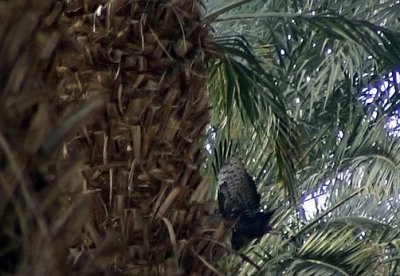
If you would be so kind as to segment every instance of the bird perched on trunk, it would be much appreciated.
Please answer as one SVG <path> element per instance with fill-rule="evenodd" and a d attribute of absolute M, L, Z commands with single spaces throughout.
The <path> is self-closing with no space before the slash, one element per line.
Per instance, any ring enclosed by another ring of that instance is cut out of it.
<path fill-rule="evenodd" d="M 226 220 L 235 221 L 231 229 L 231 245 L 234 250 L 238 250 L 243 246 L 253 240 L 261 237 L 267 233 L 275 231 L 269 224 L 275 210 L 260 210 L 260 195 L 257 191 L 256 185 L 251 176 L 247 173 L 246 169 L 238 157 L 230 157 L 221 168 L 218 177 L 218 198 L 219 210 L 222 216 Z"/>
<path fill-rule="evenodd" d="M 244 214 L 247 216 L 252 217 L 259 210 L 260 204 L 260 195 L 258 194 L 256 185 L 253 179 L 247 172 L 242 162 L 236 157 L 230 157 L 221 168 L 218 177 L 218 198 L 219 210 L 224 219 L 229 219 L 227 220 L 235 219 Z"/>

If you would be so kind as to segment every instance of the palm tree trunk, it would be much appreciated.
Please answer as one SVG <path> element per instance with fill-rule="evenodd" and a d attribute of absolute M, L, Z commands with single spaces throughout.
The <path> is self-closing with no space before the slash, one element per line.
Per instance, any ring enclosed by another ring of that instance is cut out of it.
<path fill-rule="evenodd" d="M 209 121 L 209 104 L 206 86 L 205 61 L 214 50 L 206 26 L 202 25 L 200 3 L 192 0 L 178 1 L 159 1 L 88 1 L 79 5 L 74 2 L 66 2 L 66 12 L 60 21 L 61 28 L 69 31 L 71 39 L 59 57 L 58 73 L 64 80 L 59 102 L 60 109 L 71 108 L 95 97 L 107 97 L 106 107 L 98 123 L 85 127 L 66 146 L 67 155 L 83 155 L 86 167 L 82 172 L 85 180 L 80 189 L 91 195 L 93 215 L 85 224 L 84 236 L 71 247 L 87 249 L 76 263 L 76 270 L 91 272 L 112 268 L 126 272 L 162 275 L 204 273 L 209 269 L 218 271 L 213 267 L 225 250 L 204 238 L 224 238 L 221 232 L 213 233 L 218 222 L 213 217 L 215 203 L 207 203 L 208 189 L 207 179 L 200 176 L 200 167 L 204 159 L 203 153 L 205 129 Z"/>
<path fill-rule="evenodd" d="M 75 232 L 80 232 L 88 212 L 81 200 L 76 200 L 74 204 L 61 204 L 68 197 L 60 191 L 72 183 L 81 182 L 79 178 L 80 167 L 78 158 L 62 158 L 57 154 L 64 138 L 72 130 L 71 119 L 60 123 L 55 116 L 54 102 L 57 101 L 57 90 L 60 80 L 56 74 L 56 60 L 58 48 L 62 46 L 63 34 L 57 27 L 57 21 L 63 9 L 53 1 L 39 0 L 28 1 L 18 0 L 14 1 L 4 1 L 0 3 L 0 74 L 0 224 L 0 274 L 33 275 L 62 275 L 70 270 L 67 262 L 68 254 L 68 237 Z"/>
<path fill-rule="evenodd" d="M 4 106 L 1 111 L 0 160 L 1 193 L 0 208 L 2 259 L 0 270 L 22 274 L 69 274 L 74 271 L 78 273 L 125 273 L 153 275 L 221 273 L 214 267 L 226 249 L 217 242 L 225 240 L 226 228 L 214 215 L 215 201 L 209 200 L 208 181 L 200 175 L 200 167 L 203 161 L 203 140 L 209 117 L 209 105 L 206 84 L 205 63 L 216 51 L 208 34 L 207 26 L 202 24 L 200 3 L 192 0 L 178 1 L 29 1 L 20 0 L 2 4 L 0 11 L 4 20 L 0 30 L 2 63 L 0 69 L 1 98 Z M 22 11 L 22 17 L 14 16 Z"/>

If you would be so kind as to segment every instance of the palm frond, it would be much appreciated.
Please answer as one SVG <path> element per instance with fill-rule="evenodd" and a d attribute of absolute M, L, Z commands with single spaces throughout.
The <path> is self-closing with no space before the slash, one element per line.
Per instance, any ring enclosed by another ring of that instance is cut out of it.
<path fill-rule="evenodd" d="M 288 273 L 309 273 L 312 275 L 317 275 L 323 271 L 323 274 L 344 275 L 374 275 L 378 271 L 382 272 L 382 268 L 379 268 L 379 259 L 380 255 L 379 248 L 376 248 L 373 244 L 369 244 L 364 241 L 354 232 L 352 228 L 342 229 L 336 229 L 332 228 L 324 231 L 311 233 L 300 248 L 292 264 L 288 269 Z"/>
<path fill-rule="evenodd" d="M 274 147 L 278 166 L 280 182 L 287 193 L 292 202 L 296 201 L 294 168 L 296 160 L 296 153 L 295 149 L 297 148 L 294 129 L 294 124 L 290 117 L 286 114 L 286 108 L 281 94 L 276 86 L 272 77 L 266 73 L 258 59 L 256 59 L 250 46 L 245 38 L 240 36 L 234 37 L 219 37 L 216 40 L 225 53 L 224 59 L 213 64 L 213 68 L 210 83 L 212 84 L 213 91 L 219 95 L 216 100 L 215 108 L 219 110 L 226 110 L 226 120 L 228 129 L 232 129 L 232 122 L 233 118 L 239 118 L 243 122 L 242 126 L 248 129 L 253 127 L 258 133 L 274 137 L 275 142 Z"/>

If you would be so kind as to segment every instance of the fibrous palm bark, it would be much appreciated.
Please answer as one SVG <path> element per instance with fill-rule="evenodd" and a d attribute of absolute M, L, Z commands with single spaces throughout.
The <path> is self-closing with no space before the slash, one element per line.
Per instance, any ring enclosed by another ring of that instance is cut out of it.
<path fill-rule="evenodd" d="M 216 205 L 206 203 L 208 191 L 207 179 L 201 177 L 199 169 L 203 160 L 203 139 L 209 118 L 209 105 L 206 87 L 205 61 L 215 51 L 208 34 L 208 29 L 201 21 L 200 3 L 192 0 L 174 1 L 122 1 L 66 1 L 66 10 L 61 20 L 62 28 L 68 29 L 70 36 L 80 46 L 67 48 L 60 57 L 58 72 L 60 77 L 64 79 L 63 92 L 60 96 L 59 105 L 72 107 L 96 96 L 108 97 L 108 101 L 99 123 L 83 129 L 65 148 L 67 155 L 84 155 L 86 167 L 82 172 L 85 179 L 83 192 L 92 194 L 94 199 L 92 207 L 94 215 L 85 225 L 84 236 L 70 247 L 79 255 L 75 261 L 75 269 L 93 272 L 99 269 L 110 269 L 133 273 L 156 274 L 172 274 L 203 273 L 209 269 L 216 271 L 214 266 L 224 248 L 216 245 L 204 238 L 223 238 L 222 232 L 214 232 L 216 225 L 211 215 Z"/>
<path fill-rule="evenodd" d="M 21 1 L 2 2 L 1 51 L 1 99 L 4 104 L 1 116 L 0 156 L 1 182 L 1 242 L 12 249 L 1 267 L 22 274 L 60 275 L 71 273 L 115 272 L 152 274 L 204 274 L 208 271 L 218 272 L 215 266 L 225 249 L 212 240 L 223 240 L 225 227 L 214 218 L 215 202 L 207 203 L 208 187 L 207 179 L 201 177 L 199 169 L 203 159 L 203 138 L 209 118 L 205 71 L 205 59 L 215 53 L 207 28 L 201 21 L 200 4 L 196 1 Z"/>
<path fill-rule="evenodd" d="M 62 157 L 58 154 L 64 139 L 75 131 L 78 120 L 82 124 L 91 118 L 90 113 L 101 105 L 98 100 L 90 107 L 86 105 L 76 110 L 74 116 L 65 115 L 63 121 L 59 121 L 56 115 L 55 104 L 60 80 L 56 74 L 57 54 L 66 37 L 58 27 L 58 18 L 62 12 L 62 6 L 54 1 L 35 0 L 31 1 L 15 1 L 4 1 L 0 3 L 0 83 L 0 226 L 0 273 L 14 273 L 21 275 L 61 275 L 69 272 L 68 257 L 68 240 L 72 233 L 79 233 L 89 213 L 84 203 L 83 195 L 76 196 L 74 203 L 65 204 L 69 199 L 63 191 L 83 181 L 79 177 L 80 165 L 79 158 Z"/>

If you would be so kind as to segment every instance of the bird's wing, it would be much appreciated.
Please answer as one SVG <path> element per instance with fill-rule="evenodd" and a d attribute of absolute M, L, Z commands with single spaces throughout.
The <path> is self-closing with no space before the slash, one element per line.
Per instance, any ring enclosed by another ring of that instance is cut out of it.
<path fill-rule="evenodd" d="M 231 211 L 229 207 L 229 203 L 230 197 L 228 188 L 226 182 L 219 184 L 218 196 L 218 200 L 219 210 L 221 214 L 224 218 L 226 218 L 230 215 L 229 214 Z"/>
<path fill-rule="evenodd" d="M 248 190 L 250 195 L 254 201 L 254 204 L 257 205 L 257 209 L 259 208 L 260 204 L 261 195 L 258 193 L 256 185 L 252 177 L 246 172 L 245 179 L 247 183 Z"/>

